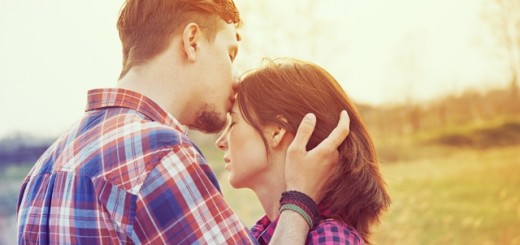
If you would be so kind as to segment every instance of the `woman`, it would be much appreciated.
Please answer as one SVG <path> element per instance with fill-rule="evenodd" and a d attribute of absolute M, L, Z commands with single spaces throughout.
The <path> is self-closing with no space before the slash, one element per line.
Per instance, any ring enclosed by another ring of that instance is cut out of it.
<path fill-rule="evenodd" d="M 322 200 L 319 204 L 319 220 L 313 224 L 307 238 L 307 243 L 316 244 L 360 244 L 369 243 L 370 227 L 379 222 L 379 216 L 389 207 L 390 199 L 379 171 L 377 158 L 372 141 L 362 120 L 354 105 L 346 95 L 335 79 L 327 72 L 317 65 L 292 59 L 278 59 L 261 68 L 246 74 L 238 88 L 236 100 L 230 113 L 231 122 L 215 144 L 225 152 L 226 169 L 230 172 L 229 182 L 235 188 L 249 188 L 255 192 L 266 214 L 252 229 L 253 234 L 261 243 L 268 243 L 276 225 L 276 221 L 280 208 L 280 197 L 285 189 L 284 176 L 284 161 L 288 146 L 292 141 L 300 121 L 309 112 L 315 113 L 317 119 L 316 128 L 307 146 L 309 150 L 325 139 L 335 126 L 339 118 L 340 111 L 346 110 L 350 117 L 350 132 L 348 137 L 339 147 L 339 164 L 322 191 Z"/>

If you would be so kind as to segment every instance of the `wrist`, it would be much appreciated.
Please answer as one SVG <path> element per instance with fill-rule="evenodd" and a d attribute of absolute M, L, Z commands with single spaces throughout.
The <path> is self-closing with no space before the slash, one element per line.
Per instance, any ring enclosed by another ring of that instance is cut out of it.
<path fill-rule="evenodd" d="M 317 191 L 315 188 L 306 188 L 302 185 L 297 186 L 295 185 L 287 185 L 287 187 L 285 191 L 286 192 L 294 191 L 302 193 L 311 198 L 315 203 L 319 203 L 320 199 L 318 196 Z"/>
<path fill-rule="evenodd" d="M 294 212 L 298 214 L 305 220 L 309 227 L 309 230 L 313 228 L 317 221 L 319 216 L 318 207 L 316 203 L 312 198 L 301 192 L 293 190 L 289 191 L 283 192 L 280 200 L 280 213 L 286 211 L 290 211 Z"/>

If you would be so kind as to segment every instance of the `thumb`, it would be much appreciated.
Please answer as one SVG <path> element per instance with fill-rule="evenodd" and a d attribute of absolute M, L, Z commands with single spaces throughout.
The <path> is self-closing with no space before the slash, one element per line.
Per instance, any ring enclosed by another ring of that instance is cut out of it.
<path fill-rule="evenodd" d="M 303 149 L 305 151 L 306 146 L 314 130 L 316 123 L 316 118 L 314 114 L 313 113 L 310 113 L 306 114 L 299 126 L 294 139 L 290 146 L 290 148 L 294 149 L 299 150 Z"/>

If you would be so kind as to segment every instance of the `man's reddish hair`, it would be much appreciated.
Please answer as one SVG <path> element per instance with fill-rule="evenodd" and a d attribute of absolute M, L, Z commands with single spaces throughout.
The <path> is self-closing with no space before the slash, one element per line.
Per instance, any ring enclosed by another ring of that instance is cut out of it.
<path fill-rule="evenodd" d="M 191 22 L 197 23 L 201 28 L 205 30 L 205 36 L 211 41 L 215 38 L 216 34 L 221 28 L 219 18 L 230 24 L 233 23 L 238 27 L 241 23 L 239 12 L 232 0 L 127 0 L 121 10 L 117 26 L 122 44 L 123 48 L 123 66 L 120 78 L 124 76 L 131 67 L 142 64 L 163 51 L 168 47 L 169 42 L 173 36 L 183 30 L 186 25 Z"/>

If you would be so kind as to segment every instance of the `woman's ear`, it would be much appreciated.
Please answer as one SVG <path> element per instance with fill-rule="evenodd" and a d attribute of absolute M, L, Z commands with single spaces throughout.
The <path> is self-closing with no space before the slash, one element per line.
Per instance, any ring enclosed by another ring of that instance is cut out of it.
<path fill-rule="evenodd" d="M 188 61 L 193 62 L 196 60 L 197 56 L 197 52 L 200 39 L 202 35 L 202 33 L 200 27 L 195 23 L 189 23 L 185 28 L 182 34 L 182 38 L 183 48 L 185 53 L 188 60 Z"/>
<path fill-rule="evenodd" d="M 274 148 L 280 146 L 283 141 L 284 137 L 286 137 L 287 133 L 287 130 L 279 125 L 273 125 L 271 129 L 271 146 Z M 277 119 L 286 123 L 289 121 L 283 116 L 278 114 Z"/>
<path fill-rule="evenodd" d="M 287 133 L 287 130 L 281 126 L 275 125 L 276 126 L 271 126 L 269 130 L 268 129 L 269 139 L 272 148 L 276 148 L 280 146 L 283 141 L 283 140 Z"/>

